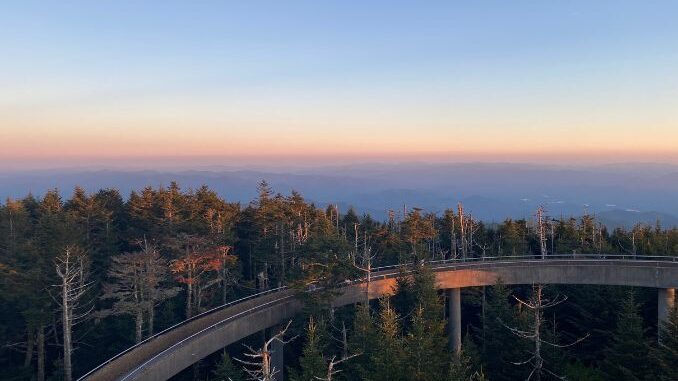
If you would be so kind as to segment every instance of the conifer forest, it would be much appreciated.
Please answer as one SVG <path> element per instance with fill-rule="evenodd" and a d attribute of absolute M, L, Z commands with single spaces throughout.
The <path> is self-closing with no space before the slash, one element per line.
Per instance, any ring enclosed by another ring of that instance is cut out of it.
<path fill-rule="evenodd" d="M 678 229 L 657 224 L 610 229 L 588 213 L 578 217 L 552 216 L 541 207 L 530 220 L 508 218 L 498 222 L 478 221 L 461 203 L 436 213 L 408 206 L 390 211 L 385 219 L 330 205 L 323 208 L 305 199 L 301 193 L 279 194 L 263 180 L 258 187 L 258 197 L 248 203 L 229 202 L 206 186 L 184 190 L 176 182 L 164 187 L 149 187 L 124 195 L 112 188 L 90 193 L 78 187 L 69 195 L 53 189 L 43 195 L 5 200 L 0 210 L 0 380 L 72 381 L 125 349 L 187 319 L 246 296 L 283 287 L 295 290 L 305 307 L 286 324 L 247 337 L 203 359 L 173 378 L 177 380 L 328 380 L 591 380 L 678 380 L 678 313 L 674 306 L 667 320 L 657 323 L 657 289 L 626 286 L 529 284 L 468 287 L 461 290 L 462 347 L 458 352 L 449 349 L 447 295 L 437 288 L 432 264 L 442 260 L 476 261 L 484 258 L 570 256 L 678 257 Z M 385 265 L 400 272 L 390 296 L 334 308 L 331 303 L 341 289 Z M 273 338 L 284 344 L 284 369 L 273 369 L 267 359 Z"/>

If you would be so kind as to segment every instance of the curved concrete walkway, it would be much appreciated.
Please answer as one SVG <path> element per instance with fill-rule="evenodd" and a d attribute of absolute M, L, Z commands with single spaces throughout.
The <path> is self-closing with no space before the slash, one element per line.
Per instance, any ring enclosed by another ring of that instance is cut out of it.
<path fill-rule="evenodd" d="M 161 381 L 166 380 L 201 359 L 228 345 L 269 327 L 285 322 L 302 310 L 302 303 L 295 297 L 294 292 L 283 288 L 245 298 L 207 312 L 162 332 L 129 349 L 96 368 L 81 378 L 82 381 L 137 380 Z M 500 279 L 506 284 L 575 284 L 636 286 L 663 289 L 674 289 L 678 287 L 678 257 L 661 257 L 636 259 L 611 256 L 586 256 L 580 255 L 574 258 L 557 256 L 542 260 L 531 257 L 501 258 L 490 258 L 472 261 L 440 261 L 431 263 L 439 288 L 444 289 L 494 285 Z M 368 290 L 365 282 L 349 285 L 331 302 L 336 307 L 363 301 L 367 290 L 371 300 L 391 293 L 399 271 L 396 267 L 377 269 L 373 272 Z"/>

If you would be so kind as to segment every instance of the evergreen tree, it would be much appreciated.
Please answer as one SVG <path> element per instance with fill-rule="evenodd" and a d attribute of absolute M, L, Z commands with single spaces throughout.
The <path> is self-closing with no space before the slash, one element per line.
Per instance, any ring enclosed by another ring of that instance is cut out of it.
<path fill-rule="evenodd" d="M 438 289 L 436 283 L 435 275 L 429 265 L 417 266 L 413 272 L 412 291 L 415 297 L 416 306 L 423 308 L 424 316 L 430 327 L 434 329 L 430 334 L 437 333 L 437 327 L 444 331 L 445 322 L 443 318 L 443 302 L 441 297 L 438 293 Z"/>
<path fill-rule="evenodd" d="M 392 307 L 388 299 L 385 298 L 380 301 L 380 312 L 378 321 L 378 332 L 375 349 L 371 354 L 371 365 L 369 369 L 369 374 L 366 380 L 378 381 L 379 380 L 407 380 L 406 365 L 406 355 L 403 349 L 402 329 L 399 323 L 400 317 Z"/>
<path fill-rule="evenodd" d="M 135 251 L 137 241 L 144 238 L 157 243 L 157 267 L 162 268 L 173 262 L 176 280 L 150 275 L 150 283 L 135 282 L 144 289 L 146 308 L 138 319 L 153 332 L 154 306 L 162 300 L 151 295 L 183 285 L 190 292 L 191 304 L 178 297 L 170 297 L 157 312 L 157 329 L 167 328 L 183 319 L 182 307 L 192 306 L 188 316 L 226 301 L 232 294 L 245 294 L 284 283 L 306 297 L 305 312 L 326 313 L 339 289 L 363 274 L 354 267 L 353 259 L 370 253 L 372 267 L 410 263 L 416 251 L 415 266 L 403 266 L 390 305 L 372 317 L 368 303 L 357 307 L 347 350 L 332 343 L 323 348 L 329 353 L 363 354 L 343 364 L 339 378 L 373 380 L 436 377 L 460 378 L 485 377 L 481 369 L 493 380 L 525 379 L 525 368 L 512 364 L 527 358 L 528 350 L 505 326 L 527 328 L 529 321 L 512 302 L 505 287 L 491 289 L 481 316 L 469 314 L 478 304 L 465 303 L 463 321 L 482 328 L 473 330 L 479 353 L 474 357 L 472 340 L 464 343 L 462 357 L 450 364 L 444 331 L 443 308 L 433 274 L 424 262 L 447 251 L 470 252 L 469 241 L 476 253 L 526 254 L 538 246 L 530 226 L 523 220 L 484 225 L 464 215 L 463 237 L 460 214 L 450 211 L 438 218 L 415 209 L 410 214 L 392 211 L 384 224 L 351 211 L 340 217 L 336 208 L 319 209 L 296 192 L 286 195 L 275 194 L 267 183 L 260 184 L 258 198 L 241 210 L 239 204 L 227 202 L 206 186 L 185 192 L 175 183 L 163 188 L 146 187 L 125 199 L 115 190 L 107 189 L 90 194 L 77 187 L 68 201 L 52 189 L 39 199 L 30 195 L 18 201 L 8 200 L 0 205 L 0 311 L 0 342 L 9 343 L 0 347 L 0 379 L 30 379 L 44 381 L 50 373 L 59 378 L 63 366 L 58 309 L 47 291 L 57 282 L 53 260 L 68 245 L 82 246 L 91 265 L 93 293 L 102 294 L 103 285 L 117 282 L 114 257 L 119 253 Z M 637 378 L 675 379 L 675 322 L 663 327 L 664 342 L 647 356 L 644 330 L 639 336 L 625 326 L 611 333 L 611 327 L 632 323 L 635 319 L 617 318 L 624 288 L 608 286 L 561 286 L 570 297 L 567 307 L 557 307 L 545 318 L 544 339 L 555 342 L 562 331 L 564 343 L 590 333 L 590 338 L 566 351 L 544 349 L 545 362 L 572 379 L 598 379 L 604 369 L 607 378 L 628 376 L 608 375 L 622 364 Z M 678 251 L 678 228 L 665 229 L 659 224 L 640 224 L 631 229 L 617 228 L 610 234 L 592 216 L 581 219 L 562 219 L 551 224 L 547 234 L 554 253 L 591 252 L 645 255 L 675 255 Z M 77 373 L 93 367 L 124 349 L 137 333 L 130 319 L 100 318 L 82 322 L 76 331 L 84 346 L 96 343 L 96 350 L 75 351 L 72 361 Z M 654 319 L 649 293 L 640 293 L 638 301 L 645 306 L 639 316 Z M 101 297 L 94 308 L 100 313 L 112 307 L 112 301 Z M 152 263 L 140 262 L 130 268 L 133 272 Z M 558 315 L 558 330 L 550 324 Z M 301 352 L 303 348 L 290 347 L 288 352 Z M 327 377 L 327 360 L 321 376 Z M 632 352 L 634 358 L 621 356 Z M 434 368 L 437 374 L 425 373 Z"/>
<path fill-rule="evenodd" d="M 423 215 L 419 209 L 412 209 L 414 210 L 407 214 L 406 218 L 403 222 L 403 237 L 406 242 L 409 243 L 413 260 L 418 261 L 422 260 L 426 258 L 425 253 L 424 241 L 433 238 L 437 233 L 437 232 L 434 226 L 434 218 L 430 215 Z"/>
<path fill-rule="evenodd" d="M 457 356 L 453 356 L 450 366 L 450 373 L 448 379 L 450 381 L 469 381 L 477 374 L 481 374 L 481 367 L 479 363 L 479 359 L 480 355 L 477 347 L 468 333 L 467 333 L 464 338 L 461 352 Z"/>
<path fill-rule="evenodd" d="M 307 338 L 300 361 L 301 373 L 291 372 L 290 381 L 315 381 L 317 377 L 322 377 L 326 372 L 326 364 L 323 355 L 323 346 L 322 341 L 323 329 L 314 320 L 311 315 L 306 331 Z"/>
<path fill-rule="evenodd" d="M 600 367 L 607 379 L 611 381 L 624 380 L 634 381 L 647 379 L 650 374 L 649 352 L 650 348 L 645 334 L 647 330 L 643 325 L 643 320 L 639 313 L 639 307 L 636 303 L 634 293 L 629 291 L 622 303 L 613 335 L 610 343 L 604 352 L 605 358 Z"/>
<path fill-rule="evenodd" d="M 567 380 L 572 380 L 601 381 L 605 380 L 604 376 L 600 370 L 596 368 L 588 367 L 580 361 L 576 361 L 566 365 L 565 368 L 565 376 Z"/>
<path fill-rule="evenodd" d="M 514 363 L 523 360 L 527 352 L 527 348 L 524 342 L 513 335 L 507 327 L 521 327 L 525 325 L 515 308 L 509 303 L 510 291 L 503 283 L 499 282 L 493 287 L 489 289 L 487 300 L 484 336 L 482 330 L 477 331 L 478 337 L 481 343 L 481 354 L 487 375 L 492 380 L 504 380 L 508 381 L 527 378 L 527 373 L 524 368 L 518 367 Z"/>
<path fill-rule="evenodd" d="M 243 372 L 240 367 L 234 364 L 231 359 L 227 352 L 224 351 L 221 358 L 217 363 L 216 367 L 213 372 L 213 376 L 212 380 L 217 381 L 245 381 L 245 376 Z"/>
<path fill-rule="evenodd" d="M 502 241 L 501 244 L 501 250 L 500 255 L 511 256 L 519 256 L 528 254 L 527 231 L 526 220 L 519 220 L 515 221 L 509 218 L 500 226 L 499 230 Z"/>
<path fill-rule="evenodd" d="M 437 326 L 426 319 L 425 311 L 423 307 L 419 307 L 415 311 L 412 318 L 412 325 L 410 331 L 405 340 L 405 348 L 407 359 L 407 373 L 410 380 L 443 380 L 448 357 L 446 349 L 446 341 Z"/>
<path fill-rule="evenodd" d="M 678 380 L 678 306 L 672 309 L 669 313 L 668 321 L 662 322 L 660 334 L 661 338 L 657 349 L 653 351 L 654 362 L 658 368 L 658 379 L 663 381 Z"/>
<path fill-rule="evenodd" d="M 346 373 L 348 379 L 367 379 L 369 375 L 372 365 L 371 361 L 377 351 L 377 344 L 379 341 L 379 335 L 369 304 L 358 304 L 356 307 L 356 313 L 353 322 L 353 327 L 352 334 L 349 341 L 349 348 L 351 353 L 361 353 L 361 356 L 359 356 L 349 363 Z"/>

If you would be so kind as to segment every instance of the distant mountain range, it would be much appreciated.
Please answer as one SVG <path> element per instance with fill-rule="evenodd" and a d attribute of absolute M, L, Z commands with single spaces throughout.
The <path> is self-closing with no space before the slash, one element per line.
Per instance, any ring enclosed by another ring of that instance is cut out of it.
<path fill-rule="evenodd" d="M 596 218 L 600 220 L 604 224 L 609 227 L 621 227 L 630 228 L 635 224 L 639 223 L 654 226 L 658 221 L 662 227 L 678 227 L 678 219 L 676 216 L 669 214 L 657 212 L 641 212 L 622 210 L 614 210 L 610 211 L 604 211 L 596 214 Z"/>
<path fill-rule="evenodd" d="M 678 226 L 678 167 L 664 164 L 625 164 L 589 167 L 544 166 L 525 164 L 490 164 L 486 163 L 440 164 L 407 163 L 403 164 L 370 164 L 284 169 L 269 168 L 239 169 L 214 167 L 201 170 L 128 170 L 84 169 L 43 171 L 0 172 L 0 197 L 20 198 L 31 192 L 39 196 L 51 188 L 59 188 L 66 198 L 77 184 L 90 191 L 106 188 L 118 188 L 125 197 L 132 191 L 148 186 L 166 185 L 175 180 L 184 188 L 197 188 L 205 183 L 229 200 L 246 203 L 256 197 L 256 184 L 264 178 L 279 192 L 287 193 L 294 189 L 319 205 L 338 204 L 343 211 L 352 206 L 362 213 L 368 213 L 383 219 L 389 209 L 400 211 L 408 207 L 418 207 L 438 213 L 461 202 L 474 216 L 489 222 L 511 218 L 531 218 L 537 207 L 542 204 L 552 216 L 579 216 L 586 212 L 596 215 L 609 226 L 630 226 L 637 222 L 654 224 L 658 218 L 664 226 Z"/>

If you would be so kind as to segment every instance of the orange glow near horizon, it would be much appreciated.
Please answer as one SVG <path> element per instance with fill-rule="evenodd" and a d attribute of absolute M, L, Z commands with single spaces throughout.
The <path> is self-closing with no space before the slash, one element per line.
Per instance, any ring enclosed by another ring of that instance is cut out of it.
<path fill-rule="evenodd" d="M 305 96 L 293 99 L 257 97 L 241 99 L 234 95 L 219 101 L 208 97 L 128 99 L 114 101 L 97 99 L 82 103 L 65 100 L 58 107 L 51 103 L 28 101 L 10 105 L 0 117 L 0 158 L 4 160 L 47 159 L 77 160 L 81 158 L 105 161 L 125 160 L 129 158 L 194 157 L 236 158 L 241 161 L 264 161 L 268 158 L 313 158 L 321 161 L 370 160 L 433 160 L 526 161 L 573 162 L 678 161 L 678 114 L 667 99 L 635 109 L 625 102 L 613 102 L 604 109 L 593 108 L 587 99 L 560 106 L 556 99 L 521 102 L 502 100 L 487 106 L 493 111 L 489 113 L 475 104 L 448 106 L 430 97 L 427 103 L 410 104 L 415 97 L 371 100 L 358 95 L 353 99 L 329 97 L 312 100 Z M 237 105 L 229 108 L 221 105 L 232 103 Z"/>
<path fill-rule="evenodd" d="M 362 130 L 356 129 L 308 129 L 300 131 L 272 127 L 263 129 L 252 128 L 238 129 L 172 128 L 163 130 L 154 128 L 122 128 L 107 130 L 94 130 L 71 128 L 62 129 L 0 130 L 0 159 L 10 161 L 61 159 L 68 162 L 83 159 L 106 162 L 136 158 L 155 159 L 170 158 L 236 159 L 240 161 L 262 162 L 271 159 L 303 160 L 310 158 L 322 161 L 398 160 L 461 161 L 514 161 L 562 163 L 579 162 L 614 162 L 637 161 L 678 162 L 678 131 L 661 131 L 644 137 L 622 130 L 613 135 L 596 131 L 590 132 L 576 131 L 568 136 L 567 131 L 515 135 L 515 130 L 503 132 L 490 129 L 485 132 L 451 128 L 447 130 L 419 128 L 418 132 L 375 128 Z"/>
<path fill-rule="evenodd" d="M 154 6 L 87 3 L 72 7 L 49 5 L 38 7 L 16 3 L 0 14 L 0 20 L 7 31 L 1 36 L 4 60 L 0 60 L 0 168 L 60 165 L 182 162 L 201 163 L 319 163 L 373 161 L 511 161 L 562 164 L 643 161 L 678 163 L 678 53 L 675 48 L 678 36 L 673 9 L 638 4 L 597 4 L 582 2 L 491 6 L 443 1 L 429 6 L 340 3 L 268 7 L 215 3 Z"/>

